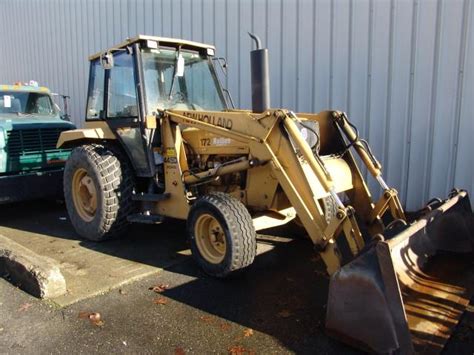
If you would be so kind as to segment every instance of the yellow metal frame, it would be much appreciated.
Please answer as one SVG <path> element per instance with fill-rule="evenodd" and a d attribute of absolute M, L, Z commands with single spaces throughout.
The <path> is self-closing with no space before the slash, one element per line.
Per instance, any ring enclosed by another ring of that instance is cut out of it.
<path fill-rule="evenodd" d="M 394 218 L 406 219 L 395 190 L 387 188 L 378 202 L 374 203 L 352 155 L 348 150 L 342 157 L 323 158 L 313 152 L 301 135 L 296 122 L 303 120 L 313 120 L 319 123 L 321 139 L 321 149 L 329 149 L 335 139 L 342 139 L 341 131 L 350 142 L 355 140 L 353 147 L 373 176 L 380 179 L 381 167 L 356 140 L 355 134 L 342 113 L 328 111 L 317 114 L 306 114 L 296 115 L 286 110 L 272 110 L 259 114 L 241 110 L 221 112 L 187 111 L 164 110 L 160 112 L 159 118 L 147 117 L 146 129 L 160 129 L 162 141 L 161 149 L 164 156 L 164 193 L 170 197 L 155 203 L 153 212 L 160 215 L 182 219 L 187 219 L 191 204 L 188 191 L 189 185 L 215 176 L 241 171 L 248 171 L 246 189 L 229 192 L 245 204 L 259 220 L 255 224 L 260 228 L 278 225 L 293 218 L 297 215 L 312 241 L 318 248 L 330 274 L 341 268 L 342 258 L 337 248 L 336 237 L 345 236 L 352 256 L 357 255 L 365 245 L 354 211 L 358 212 L 358 217 L 367 224 L 369 231 L 374 235 L 381 232 L 381 218 L 389 210 Z M 239 156 L 243 158 L 220 169 L 212 169 L 191 175 L 182 174 L 189 170 L 186 145 L 191 145 L 194 152 L 202 156 L 219 155 Z M 73 141 L 116 138 L 105 122 L 89 122 L 86 129 L 63 132 L 57 146 Z M 320 198 L 332 196 L 339 207 L 336 214 L 327 222 Z M 345 192 L 353 206 L 345 206 L 338 198 L 338 192 Z M 295 211 L 285 218 L 281 211 Z M 336 128 L 335 122 L 339 123 L 340 131 Z"/>
<path fill-rule="evenodd" d="M 322 255 L 330 275 L 341 267 L 341 258 L 335 247 L 335 238 L 342 233 L 345 237 L 353 255 L 357 255 L 364 246 L 362 235 L 355 217 L 354 208 L 340 204 L 337 215 L 327 224 L 322 208 L 316 197 L 313 181 L 309 181 L 307 171 L 303 167 L 309 168 L 326 194 L 334 194 L 336 190 L 333 179 L 322 159 L 314 155 L 307 143 L 303 140 L 295 123 L 295 119 L 287 111 L 273 110 L 257 116 L 249 112 L 228 112 L 218 113 L 218 120 L 224 127 L 209 123 L 215 123 L 217 113 L 207 112 L 184 112 L 166 111 L 162 112 L 162 125 L 182 125 L 203 131 L 203 135 L 213 134 L 219 137 L 226 137 L 249 146 L 249 156 L 263 162 L 271 168 L 261 175 L 273 175 L 281 186 L 290 204 L 297 212 L 298 216 L 313 242 L 320 247 Z M 365 201 L 369 201 L 368 215 L 363 216 L 369 223 L 373 222 L 373 216 L 380 217 L 388 207 L 373 204 L 366 186 L 360 176 L 358 183 Z M 395 195 L 391 194 L 387 205 L 392 209 L 393 214 L 400 217 L 404 216 L 403 211 Z M 369 166 L 370 158 L 364 156 L 365 150 L 355 149 L 371 171 L 380 173 L 380 167 Z M 324 123 L 328 129 L 331 116 L 326 112 L 320 116 L 306 117 L 306 119 L 315 119 Z M 166 141 L 173 136 L 164 134 L 164 147 L 173 146 L 177 141 Z M 283 125 L 290 139 L 284 139 L 280 123 Z M 304 162 L 295 155 L 295 147 L 303 155 Z M 348 155 L 349 165 L 355 166 L 352 156 Z M 361 175 L 358 170 L 352 174 Z"/>

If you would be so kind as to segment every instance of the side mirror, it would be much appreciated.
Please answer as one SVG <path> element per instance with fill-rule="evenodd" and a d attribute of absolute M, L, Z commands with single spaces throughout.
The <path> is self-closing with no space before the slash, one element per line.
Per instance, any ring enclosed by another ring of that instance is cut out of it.
<path fill-rule="evenodd" d="M 70 99 L 70 96 L 62 94 L 56 93 L 51 93 L 52 96 L 57 96 L 62 98 L 63 100 L 64 112 L 60 114 L 60 118 L 63 120 L 71 121 L 70 120 L 70 116 L 68 112 L 68 99 Z M 62 111 L 57 103 L 54 103 L 54 105 L 57 111 L 60 112 Z"/>
<path fill-rule="evenodd" d="M 106 70 L 111 69 L 113 68 L 114 64 L 114 58 L 112 53 L 110 52 L 105 53 L 101 54 L 100 59 L 101 66 Z"/>
<path fill-rule="evenodd" d="M 216 58 L 212 58 L 213 61 L 218 62 L 223 74 L 224 74 L 226 77 L 228 73 L 227 71 L 228 65 L 226 59 L 227 58 L 222 57 L 218 57 Z"/>
<path fill-rule="evenodd" d="M 70 117 L 68 113 L 66 112 L 60 114 L 60 119 L 68 121 L 70 121 Z M 61 110 L 58 104 L 54 103 L 54 105 L 57 111 L 60 112 L 61 112 Z"/>

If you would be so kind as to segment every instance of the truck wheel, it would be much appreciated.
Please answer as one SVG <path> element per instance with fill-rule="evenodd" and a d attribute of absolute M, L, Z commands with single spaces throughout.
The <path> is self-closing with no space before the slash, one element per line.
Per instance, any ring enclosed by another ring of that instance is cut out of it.
<path fill-rule="evenodd" d="M 77 233 L 83 238 L 94 241 L 102 241 L 123 234 L 128 226 L 127 217 L 133 210 L 132 192 L 133 186 L 133 174 L 125 158 L 119 154 L 102 145 L 96 144 L 75 147 L 66 163 L 64 174 L 64 193 L 67 209 L 72 223 Z"/>
<path fill-rule="evenodd" d="M 189 214 L 187 222 L 188 233 L 193 257 L 206 273 L 212 276 L 223 278 L 233 272 L 249 266 L 254 260 L 256 253 L 256 233 L 251 216 L 245 206 L 239 201 L 231 196 L 224 193 L 216 192 L 202 197 L 194 203 Z"/>

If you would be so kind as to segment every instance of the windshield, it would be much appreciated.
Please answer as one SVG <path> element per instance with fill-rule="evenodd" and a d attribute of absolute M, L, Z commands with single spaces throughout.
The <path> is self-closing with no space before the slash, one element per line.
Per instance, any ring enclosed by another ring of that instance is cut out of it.
<path fill-rule="evenodd" d="M 16 114 L 20 116 L 23 115 L 41 115 L 50 116 L 58 114 L 49 95 L 47 94 L 32 92 L 4 91 L 0 93 L 0 114 Z"/>
<path fill-rule="evenodd" d="M 206 56 L 201 56 L 198 52 L 181 50 L 180 53 L 184 59 L 184 72 L 182 76 L 176 76 L 177 52 L 175 49 L 168 49 L 160 48 L 159 51 L 155 49 L 147 49 L 142 51 L 147 107 L 149 115 L 159 109 L 164 109 L 222 111 L 226 108 L 224 98 L 220 89 L 215 72 L 210 60 Z"/>

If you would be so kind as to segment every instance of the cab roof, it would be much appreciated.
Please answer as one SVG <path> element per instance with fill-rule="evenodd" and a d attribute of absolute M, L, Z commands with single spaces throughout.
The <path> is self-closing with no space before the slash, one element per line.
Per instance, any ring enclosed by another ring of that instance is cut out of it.
<path fill-rule="evenodd" d="M 128 38 L 123 42 L 104 51 L 100 51 L 88 57 L 90 61 L 99 58 L 101 54 L 128 46 L 137 42 L 148 40 L 156 41 L 159 45 L 163 45 L 174 46 L 181 45 L 186 48 L 193 49 L 211 49 L 215 50 L 215 47 L 212 45 L 191 41 L 181 39 L 164 37 L 153 36 L 145 35 L 139 35 L 132 38 Z"/>
<path fill-rule="evenodd" d="M 23 85 L 8 85 L 2 84 L 4 85 L 0 85 L 0 91 L 8 91 L 29 92 L 33 92 L 50 93 L 50 90 L 46 87 L 41 86 Z"/>

